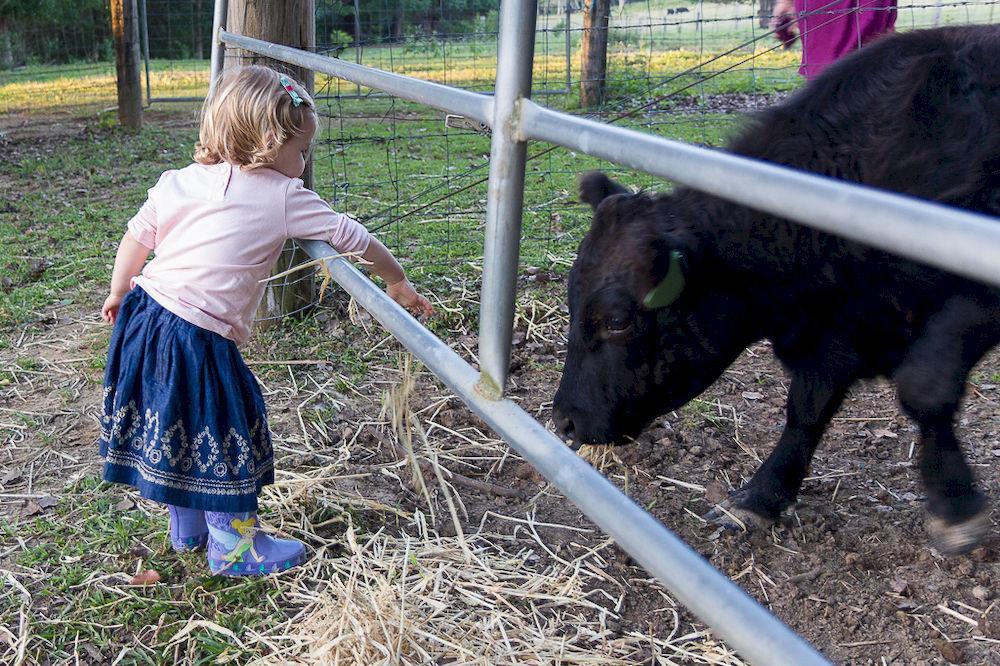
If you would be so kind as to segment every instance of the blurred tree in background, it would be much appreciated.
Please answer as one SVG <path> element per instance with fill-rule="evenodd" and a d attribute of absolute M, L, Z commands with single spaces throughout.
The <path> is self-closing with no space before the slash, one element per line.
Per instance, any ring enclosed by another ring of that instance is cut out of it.
<path fill-rule="evenodd" d="M 316 0 L 317 45 L 321 48 L 352 46 L 356 40 L 364 45 L 427 35 L 458 38 L 478 32 L 496 32 L 496 0 Z M 113 61 L 108 0 L 0 0 L 0 70 L 36 64 Z M 156 59 L 201 59 L 209 57 L 214 0 L 138 0 L 141 17 L 144 3 L 148 29 L 150 57 Z"/>
<path fill-rule="evenodd" d="M 496 10 L 499 3 L 491 0 L 317 0 L 317 45 L 354 44 L 356 29 L 361 33 L 357 36 L 361 43 L 368 44 L 401 40 L 409 36 L 431 35 L 458 37 L 484 30 L 487 16 L 492 15 L 492 26 L 487 30 L 496 31 Z M 355 11 L 359 20 L 356 27 Z"/>
<path fill-rule="evenodd" d="M 113 49 L 110 38 L 109 9 L 107 0 L 0 0 L 0 69 L 8 69 L 29 64 L 54 64 L 81 61 L 113 60 Z"/>

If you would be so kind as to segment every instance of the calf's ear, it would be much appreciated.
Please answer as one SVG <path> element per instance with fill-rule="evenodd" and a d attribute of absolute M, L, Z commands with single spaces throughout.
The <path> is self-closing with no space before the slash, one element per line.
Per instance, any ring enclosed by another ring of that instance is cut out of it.
<path fill-rule="evenodd" d="M 630 193 L 628 189 L 612 180 L 601 171 L 592 171 L 583 174 L 579 180 L 580 199 L 591 206 L 595 210 L 604 199 L 614 194 L 625 194 Z"/>

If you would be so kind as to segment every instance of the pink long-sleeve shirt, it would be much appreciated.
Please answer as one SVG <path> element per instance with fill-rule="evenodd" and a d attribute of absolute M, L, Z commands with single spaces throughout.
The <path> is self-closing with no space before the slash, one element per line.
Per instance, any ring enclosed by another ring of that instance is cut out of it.
<path fill-rule="evenodd" d="M 192 164 L 182 169 L 165 172 L 150 191 L 146 203 L 128 223 L 129 232 L 139 242 L 155 252 L 155 256 L 133 281 L 166 309 L 189 322 L 240 343 L 250 338 L 250 327 L 266 286 L 260 282 L 268 277 L 286 239 L 293 238 L 325 240 L 341 252 L 365 252 L 370 239 L 368 231 L 351 216 L 335 212 L 316 193 L 304 187 L 303 182 L 268 168 L 246 171 L 227 163 L 212 165 Z"/>

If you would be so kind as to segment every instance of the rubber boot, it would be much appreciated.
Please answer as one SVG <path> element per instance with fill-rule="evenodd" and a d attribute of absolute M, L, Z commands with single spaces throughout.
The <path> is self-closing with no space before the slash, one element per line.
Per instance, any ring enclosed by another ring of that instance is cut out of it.
<path fill-rule="evenodd" d="M 305 545 L 297 540 L 275 538 L 259 530 L 255 513 L 206 512 L 209 532 L 207 555 L 209 567 L 213 574 L 228 576 L 262 576 L 286 570 L 303 563 L 306 559 Z"/>
<path fill-rule="evenodd" d="M 209 534 L 204 511 L 196 510 L 167 504 L 170 518 L 170 539 L 173 549 L 178 552 L 197 551 L 205 548 L 208 540 Z"/>

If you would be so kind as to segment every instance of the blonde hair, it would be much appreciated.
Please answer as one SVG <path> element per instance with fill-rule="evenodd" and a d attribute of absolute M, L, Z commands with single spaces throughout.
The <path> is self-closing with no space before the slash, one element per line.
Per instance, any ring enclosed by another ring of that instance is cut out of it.
<path fill-rule="evenodd" d="M 315 108 L 314 102 L 303 85 L 291 77 L 264 66 L 251 65 L 225 71 L 202 108 L 200 134 L 193 156 L 195 161 L 202 164 L 217 164 L 224 161 L 250 170 L 272 165 L 279 147 L 291 137 L 302 133 L 307 113 Z M 286 77 L 302 102 L 295 107 L 292 97 L 279 80 L 281 76 Z"/>

